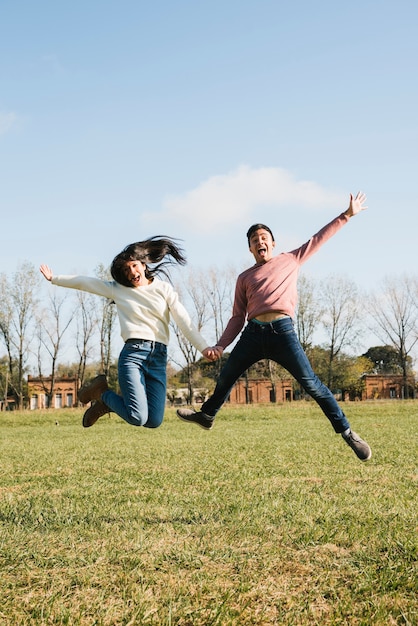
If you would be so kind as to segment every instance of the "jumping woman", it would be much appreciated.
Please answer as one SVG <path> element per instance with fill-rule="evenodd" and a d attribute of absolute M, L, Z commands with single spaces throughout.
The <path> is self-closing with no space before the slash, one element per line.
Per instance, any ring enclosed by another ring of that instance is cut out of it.
<path fill-rule="evenodd" d="M 163 275 L 168 279 L 167 266 L 174 263 L 185 265 L 186 261 L 183 251 L 171 239 L 164 237 L 153 237 L 146 240 L 130 244 L 115 257 L 111 265 L 111 282 L 93 277 L 54 275 L 49 266 L 41 265 L 40 270 L 44 277 L 54 285 L 85 291 L 107 298 L 115 303 L 117 310 L 124 345 L 119 356 L 118 367 L 118 380 L 122 396 L 109 389 L 105 375 L 100 375 L 80 389 L 78 396 L 83 404 L 92 403 L 83 416 L 83 427 L 91 427 L 101 416 L 113 411 L 131 425 L 157 429 L 163 421 L 166 399 L 167 346 L 169 341 L 169 323 L 171 317 L 189 341 L 209 360 L 216 358 L 216 352 L 212 349 L 194 326 L 188 313 L 179 300 L 178 294 L 167 280 L 161 280 L 158 276 Z"/>

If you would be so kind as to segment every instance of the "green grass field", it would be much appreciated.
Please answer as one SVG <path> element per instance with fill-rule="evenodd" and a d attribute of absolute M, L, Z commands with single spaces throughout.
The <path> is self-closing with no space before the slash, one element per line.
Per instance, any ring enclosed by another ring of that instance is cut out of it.
<path fill-rule="evenodd" d="M 370 462 L 360 462 L 313 403 L 293 403 L 282 406 L 226 408 L 219 415 L 212 432 L 181 422 L 169 408 L 163 426 L 158 430 L 134 429 L 113 415 L 104 417 L 91 429 L 81 428 L 81 409 L 0 414 L 1 446 L 0 514 L 1 550 L 0 625 L 172 625 L 191 626 L 230 625 L 418 625 L 417 574 L 417 443 L 418 401 L 381 403 L 351 403 L 344 406 L 353 428 L 368 440 L 374 451 Z"/>

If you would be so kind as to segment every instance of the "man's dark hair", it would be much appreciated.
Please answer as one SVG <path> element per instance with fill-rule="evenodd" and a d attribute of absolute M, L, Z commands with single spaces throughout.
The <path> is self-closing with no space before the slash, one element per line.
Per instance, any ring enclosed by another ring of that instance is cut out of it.
<path fill-rule="evenodd" d="M 270 233 L 271 236 L 273 241 L 275 241 L 274 236 L 270 228 L 267 226 L 261 223 L 257 223 L 257 224 L 252 225 L 247 232 L 247 238 L 249 246 L 250 244 L 250 239 L 253 233 L 258 230 L 261 229 L 265 230 Z"/>

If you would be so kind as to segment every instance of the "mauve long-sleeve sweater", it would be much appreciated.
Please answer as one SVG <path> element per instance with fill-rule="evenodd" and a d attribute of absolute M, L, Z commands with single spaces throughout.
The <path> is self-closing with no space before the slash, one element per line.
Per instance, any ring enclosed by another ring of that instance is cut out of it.
<path fill-rule="evenodd" d="M 237 280 L 232 315 L 224 331 L 217 344 L 225 348 L 232 343 L 244 326 L 246 319 L 250 320 L 264 313 L 276 311 L 294 317 L 297 300 L 297 283 L 300 267 L 305 262 L 328 240 L 346 224 L 350 218 L 343 212 L 309 239 L 305 244 L 295 250 L 279 254 L 265 263 L 256 264 L 239 275 Z"/>

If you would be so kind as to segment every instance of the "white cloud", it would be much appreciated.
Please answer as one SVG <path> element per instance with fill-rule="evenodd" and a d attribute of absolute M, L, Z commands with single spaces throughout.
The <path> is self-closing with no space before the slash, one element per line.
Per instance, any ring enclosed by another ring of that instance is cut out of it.
<path fill-rule="evenodd" d="M 0 111 L 0 135 L 5 134 L 10 130 L 17 121 L 18 118 L 16 114 L 12 112 L 5 113 L 5 112 Z"/>
<path fill-rule="evenodd" d="M 334 207 L 340 208 L 342 200 L 341 195 L 326 189 L 311 181 L 299 181 L 286 169 L 274 167 L 265 167 L 254 169 L 244 165 L 225 175 L 214 176 L 201 183 L 198 187 L 182 194 L 166 196 L 163 204 L 164 208 L 158 215 L 149 213 L 141 216 L 146 221 L 159 217 L 166 222 L 181 223 L 193 229 L 197 227 L 210 231 L 221 226 L 235 223 L 239 220 L 251 221 L 252 216 L 262 208 L 287 208 L 297 206 L 302 209 L 310 209 Z"/>

